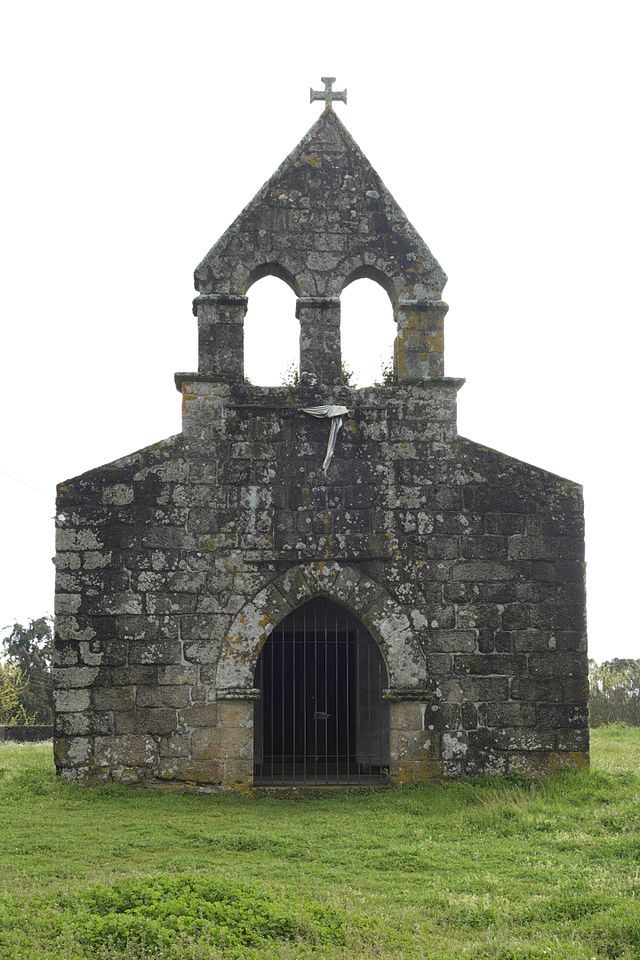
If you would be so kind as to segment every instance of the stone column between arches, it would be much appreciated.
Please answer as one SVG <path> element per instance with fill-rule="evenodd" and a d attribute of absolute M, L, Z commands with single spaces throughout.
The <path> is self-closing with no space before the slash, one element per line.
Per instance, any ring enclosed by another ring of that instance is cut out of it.
<path fill-rule="evenodd" d="M 395 309 L 397 332 L 394 350 L 394 364 L 399 382 L 417 382 L 444 376 L 444 318 L 449 306 L 442 300 L 400 298 Z"/>
<path fill-rule="evenodd" d="M 222 379 L 241 383 L 244 378 L 244 320 L 248 303 L 247 297 L 228 294 L 201 294 L 193 300 L 193 311 L 198 319 L 198 373 L 203 374 L 216 374 Z"/>
<path fill-rule="evenodd" d="M 339 384 L 343 381 L 341 357 L 340 313 L 340 301 L 338 297 L 307 297 L 298 297 L 296 308 L 296 316 L 300 322 L 300 380 L 302 388 L 315 387 L 322 384 L 330 385 Z"/>
<path fill-rule="evenodd" d="M 253 781 L 253 740 L 254 706 L 261 694 L 253 685 L 255 667 L 260 650 L 279 622 L 290 612 L 306 601 L 317 596 L 325 596 L 346 607 L 361 621 L 378 644 L 387 665 L 391 685 L 383 694 L 389 705 L 389 729 L 390 781 L 396 784 L 433 782 L 441 779 L 442 769 L 437 696 L 428 689 L 425 658 L 417 642 L 409 620 L 400 606 L 377 584 L 365 577 L 356 569 L 322 562 L 298 567 L 273 582 L 243 607 L 232 624 L 218 668 L 216 697 L 217 719 L 213 746 L 223 769 L 223 785 L 229 788 L 249 788 Z"/>

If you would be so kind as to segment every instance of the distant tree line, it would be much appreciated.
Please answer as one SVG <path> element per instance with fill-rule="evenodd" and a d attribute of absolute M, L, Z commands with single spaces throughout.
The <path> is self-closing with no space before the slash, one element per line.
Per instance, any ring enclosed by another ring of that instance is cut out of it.
<path fill-rule="evenodd" d="M 640 659 L 622 659 L 616 658 L 599 664 L 593 660 L 589 660 L 590 714 L 590 724 L 594 727 L 616 722 L 624 723 L 635 726 L 640 726 Z"/>
<path fill-rule="evenodd" d="M 54 681 L 52 669 L 53 643 L 53 620 L 49 617 L 40 617 L 23 625 L 17 622 L 5 629 L 5 634 L 0 640 L 0 724 L 51 724 L 53 716 L 53 693 Z"/>

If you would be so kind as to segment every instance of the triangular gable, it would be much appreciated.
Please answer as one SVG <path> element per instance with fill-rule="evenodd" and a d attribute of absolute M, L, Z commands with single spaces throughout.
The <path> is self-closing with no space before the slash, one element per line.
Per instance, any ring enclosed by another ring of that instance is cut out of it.
<path fill-rule="evenodd" d="M 298 296 L 335 297 L 351 281 L 368 275 L 384 285 L 392 299 L 439 299 L 446 280 L 446 275 L 334 111 L 326 109 L 293 151 L 214 246 L 195 271 L 196 289 L 202 294 L 219 293 L 243 296 L 254 281 L 267 274 L 276 274 L 288 282 Z"/>

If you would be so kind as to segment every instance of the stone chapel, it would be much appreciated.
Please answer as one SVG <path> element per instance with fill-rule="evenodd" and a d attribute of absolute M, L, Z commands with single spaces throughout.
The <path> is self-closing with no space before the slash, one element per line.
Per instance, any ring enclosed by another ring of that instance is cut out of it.
<path fill-rule="evenodd" d="M 425 782 L 489 772 L 539 774 L 588 763 L 583 506 L 580 486 L 457 435 L 455 398 L 464 381 L 444 376 L 445 274 L 332 108 L 332 100 L 345 99 L 325 77 L 325 109 L 302 140 L 196 268 L 193 310 L 198 323 L 199 370 L 174 377 L 182 398 L 183 432 L 60 484 L 57 498 L 55 760 L 61 777 L 91 784 L 112 780 L 205 790 Z M 243 376 L 243 322 L 253 282 L 271 273 L 295 291 L 300 332 L 299 382 L 294 386 L 254 387 Z M 396 326 L 393 382 L 354 389 L 343 380 L 340 347 L 340 295 L 357 278 L 371 278 L 388 293 Z"/>

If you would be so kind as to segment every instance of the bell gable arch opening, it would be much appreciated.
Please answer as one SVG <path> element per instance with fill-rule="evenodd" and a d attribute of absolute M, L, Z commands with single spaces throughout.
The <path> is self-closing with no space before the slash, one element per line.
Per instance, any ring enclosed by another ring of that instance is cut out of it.
<path fill-rule="evenodd" d="M 245 379 L 255 385 L 280 385 L 288 379 L 295 379 L 299 366 L 299 347 L 300 327 L 296 315 L 296 301 L 292 291 L 292 285 L 285 271 L 277 271 L 273 265 L 265 265 L 256 275 L 248 292 L 247 307 L 243 325 L 244 373 Z"/>
<path fill-rule="evenodd" d="M 351 277 L 341 296 L 341 347 L 343 364 L 352 374 L 354 387 L 368 386 L 374 383 L 391 382 L 393 378 L 395 343 L 397 330 L 388 289 L 381 283 L 377 273 L 372 274 L 366 272 L 359 276 Z"/>

